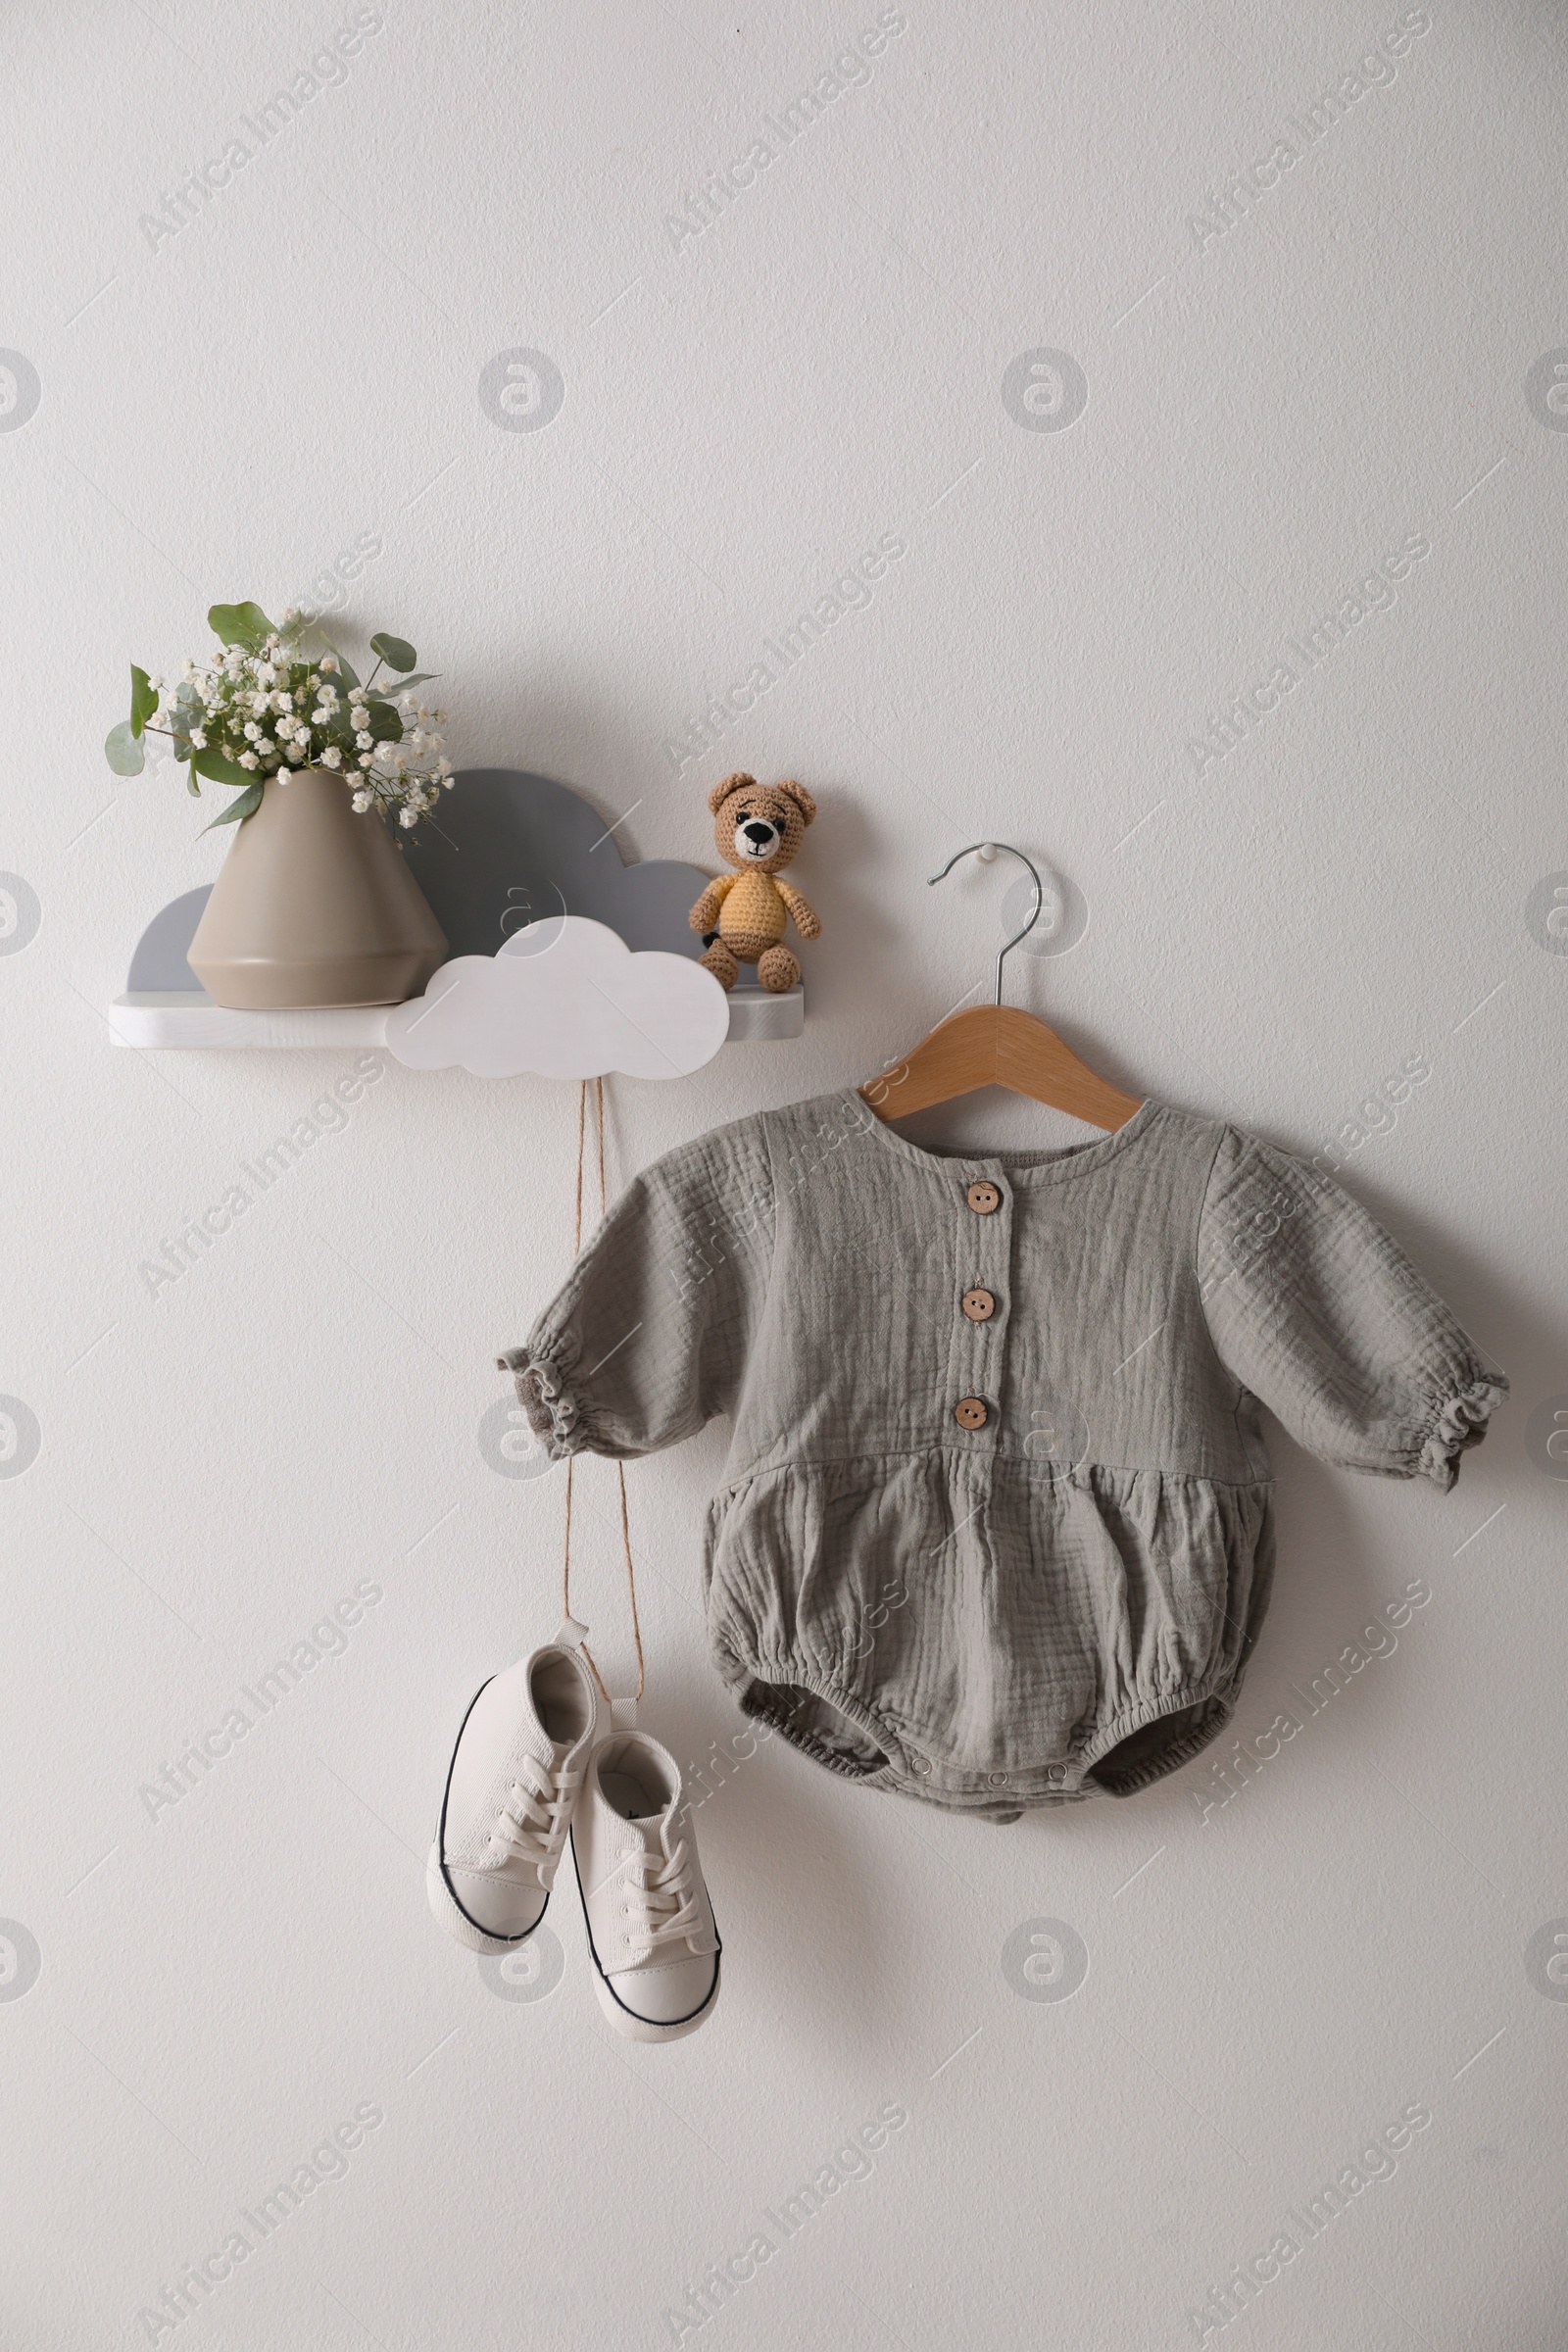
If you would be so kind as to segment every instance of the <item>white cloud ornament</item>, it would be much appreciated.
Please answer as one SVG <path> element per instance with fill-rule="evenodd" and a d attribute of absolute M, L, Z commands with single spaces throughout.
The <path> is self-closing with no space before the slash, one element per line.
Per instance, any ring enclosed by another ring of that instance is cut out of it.
<path fill-rule="evenodd" d="M 617 1073 L 654 1080 L 689 1075 L 712 1058 L 729 1034 L 729 1000 L 714 977 L 688 956 L 655 951 L 633 953 L 615 932 L 588 918 L 566 915 L 547 918 L 512 934 L 494 956 L 461 956 L 437 969 L 422 996 L 397 1006 L 388 1016 L 385 1045 L 402 1063 L 418 1068 L 462 1067 L 478 1076 L 501 1077 L 526 1074 L 578 1079 Z"/>

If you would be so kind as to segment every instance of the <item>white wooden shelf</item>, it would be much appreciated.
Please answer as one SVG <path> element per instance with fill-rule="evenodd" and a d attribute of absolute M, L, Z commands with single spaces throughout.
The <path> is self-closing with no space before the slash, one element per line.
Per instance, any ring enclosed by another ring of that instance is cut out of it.
<path fill-rule="evenodd" d="M 122 994 L 108 1009 L 116 1043 L 135 1049 L 281 1049 L 304 1050 L 384 1045 L 388 1006 L 249 1010 L 218 1006 L 205 992 L 188 991 Z M 729 1043 L 782 1042 L 804 1034 L 805 994 L 802 984 L 781 995 L 754 986 L 737 985 L 730 993 Z"/>

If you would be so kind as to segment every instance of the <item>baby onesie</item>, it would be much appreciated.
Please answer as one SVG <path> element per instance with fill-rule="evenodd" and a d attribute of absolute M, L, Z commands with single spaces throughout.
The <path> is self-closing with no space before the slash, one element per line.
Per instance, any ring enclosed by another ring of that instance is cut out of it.
<path fill-rule="evenodd" d="M 993 1815 L 1145 1788 L 1191 1757 L 1228 1723 L 1267 1606 L 1274 1564 L 1272 1476 L 1258 1407 L 1265 1404 L 1303 1446 L 1332 1464 L 1448 1487 L 1507 1388 L 1394 1241 L 1352 1198 L 1311 1166 L 1227 1124 L 1148 1100 L 1120 1131 L 1080 1147 L 970 1156 L 914 1147 L 848 1091 L 740 1120 L 670 1152 L 630 1184 L 525 1342 L 500 1358 L 550 1453 L 637 1457 L 730 1417 L 729 1458 L 705 1519 L 704 1575 L 710 1653 L 743 1706 L 843 1776 L 956 1810 Z"/>

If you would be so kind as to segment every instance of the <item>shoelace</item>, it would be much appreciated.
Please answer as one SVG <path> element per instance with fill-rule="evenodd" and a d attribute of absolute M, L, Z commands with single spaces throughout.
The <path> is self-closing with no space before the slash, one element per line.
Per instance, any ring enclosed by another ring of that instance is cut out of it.
<path fill-rule="evenodd" d="M 499 1861 L 488 1851 L 482 1867 L 501 1868 L 506 1860 L 518 1860 L 536 1869 L 541 1883 L 548 1886 L 562 1851 L 581 1774 L 563 1765 L 549 1774 L 533 1757 L 526 1757 L 522 1769 L 528 1781 L 512 1783 L 510 1794 L 513 1803 L 499 1814 L 488 1844 L 505 1849 Z"/>
<path fill-rule="evenodd" d="M 630 1939 L 647 1953 L 701 1932 L 702 1923 L 696 1907 L 696 1893 L 685 1840 L 677 1840 L 667 1861 L 661 1864 L 658 1856 L 645 1851 L 628 1854 L 624 1866 L 624 1881 L 631 1900 L 626 1912 Z"/>

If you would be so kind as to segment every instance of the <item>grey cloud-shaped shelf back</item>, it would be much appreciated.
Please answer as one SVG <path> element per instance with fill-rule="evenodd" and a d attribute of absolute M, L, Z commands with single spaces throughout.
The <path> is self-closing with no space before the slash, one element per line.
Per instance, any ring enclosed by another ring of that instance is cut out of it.
<path fill-rule="evenodd" d="M 617 933 L 633 952 L 661 951 L 698 957 L 703 950 L 687 916 L 710 877 L 695 865 L 665 859 L 624 864 L 615 835 L 597 811 L 565 785 L 525 771 L 486 768 L 461 771 L 430 819 L 399 843 L 448 940 L 450 956 L 493 955 L 520 926 L 564 911 L 601 922 Z M 187 892 L 161 910 L 142 935 L 132 960 L 126 986 L 130 992 L 202 992 L 186 956 L 210 891 L 206 886 Z"/>
<path fill-rule="evenodd" d="M 405 855 L 450 943 L 450 955 L 492 954 L 522 924 L 564 912 L 601 922 L 618 934 L 633 952 L 658 951 L 700 956 L 702 942 L 689 928 L 688 913 L 710 877 L 695 866 L 665 859 L 625 864 L 614 834 L 593 808 L 566 787 L 539 775 L 503 769 L 463 770 L 433 815 L 403 842 Z"/>

